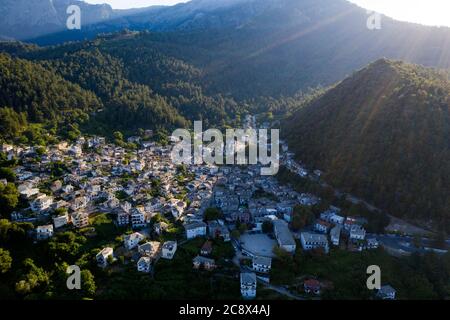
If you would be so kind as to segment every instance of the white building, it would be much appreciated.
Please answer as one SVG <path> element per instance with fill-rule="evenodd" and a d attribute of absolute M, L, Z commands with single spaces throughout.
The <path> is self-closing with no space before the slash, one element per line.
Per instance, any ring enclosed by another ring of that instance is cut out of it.
<path fill-rule="evenodd" d="M 52 237 L 54 233 L 53 225 L 47 225 L 43 226 L 38 226 L 36 229 L 36 239 L 39 240 L 44 240 L 48 239 Z"/>
<path fill-rule="evenodd" d="M 117 222 L 118 226 L 128 226 L 130 222 L 130 214 L 122 210 L 119 210 L 118 214 L 117 212 Z"/>
<path fill-rule="evenodd" d="M 194 223 L 189 223 L 184 225 L 184 227 L 186 231 L 186 235 L 187 239 L 192 239 L 197 237 L 206 236 L 207 225 L 203 222 L 192 222 Z"/>
<path fill-rule="evenodd" d="M 272 260 L 270 257 L 254 256 L 252 262 L 252 269 L 257 272 L 264 273 L 269 273 L 271 269 L 271 264 Z"/>
<path fill-rule="evenodd" d="M 131 219 L 132 227 L 135 228 L 142 228 L 146 226 L 145 212 L 140 208 L 135 208 L 134 210 L 133 208 L 131 215 Z"/>
<path fill-rule="evenodd" d="M 31 207 L 32 211 L 37 212 L 45 211 L 46 210 L 50 208 L 50 207 L 53 203 L 53 197 L 45 195 L 46 194 L 41 194 L 31 203 Z"/>
<path fill-rule="evenodd" d="M 331 241 L 334 246 L 339 246 L 340 240 L 340 236 L 342 228 L 341 225 L 336 225 L 332 230 L 331 228 L 330 235 Z"/>
<path fill-rule="evenodd" d="M 286 221 L 277 219 L 279 220 L 273 220 L 274 232 L 275 236 L 277 240 L 279 247 L 286 251 L 290 253 L 294 253 L 296 249 L 296 244 L 295 239 L 294 239 Z"/>
<path fill-rule="evenodd" d="M 83 212 L 76 212 L 71 214 L 71 220 L 73 225 L 77 228 L 83 228 L 89 225 L 89 216 L 87 213 Z"/>
<path fill-rule="evenodd" d="M 303 249 L 306 251 L 319 248 L 323 248 L 326 254 L 327 253 L 329 252 L 329 244 L 326 235 L 306 232 L 302 232 L 300 238 Z"/>
<path fill-rule="evenodd" d="M 256 297 L 257 281 L 256 274 L 254 273 L 249 273 L 245 272 L 240 274 L 240 276 L 241 294 L 244 299 L 252 299 Z"/>
<path fill-rule="evenodd" d="M 139 242 L 140 242 L 145 239 L 145 236 L 137 232 L 127 235 L 124 238 L 124 245 L 126 249 L 131 250 L 138 246 Z"/>
<path fill-rule="evenodd" d="M 384 300 L 395 300 L 396 296 L 396 291 L 392 286 L 388 285 L 383 285 L 385 286 L 381 286 L 377 293 L 377 297 Z"/>
<path fill-rule="evenodd" d="M 161 243 L 156 241 L 150 241 L 138 246 L 138 252 L 143 256 L 154 257 L 159 254 L 161 246 Z"/>
<path fill-rule="evenodd" d="M 53 224 L 55 229 L 61 228 L 69 223 L 69 218 L 68 214 L 66 214 L 56 217 L 53 218 Z"/>
<path fill-rule="evenodd" d="M 350 239 L 355 240 L 364 240 L 366 235 L 366 230 L 358 225 L 353 225 L 350 230 Z"/>
<path fill-rule="evenodd" d="M 149 257 L 145 257 L 145 256 L 140 258 L 137 264 L 137 268 L 138 272 L 140 272 L 149 273 L 151 270 L 151 260 Z"/>
<path fill-rule="evenodd" d="M 96 255 L 96 258 L 98 265 L 102 267 L 106 267 L 108 264 L 109 257 L 110 257 L 114 258 L 113 253 L 113 248 L 107 247 L 103 249 Z"/>
<path fill-rule="evenodd" d="M 161 257 L 165 259 L 173 259 L 174 256 L 177 250 L 177 242 L 175 241 L 168 241 L 164 243 L 162 247 L 162 253 Z"/>

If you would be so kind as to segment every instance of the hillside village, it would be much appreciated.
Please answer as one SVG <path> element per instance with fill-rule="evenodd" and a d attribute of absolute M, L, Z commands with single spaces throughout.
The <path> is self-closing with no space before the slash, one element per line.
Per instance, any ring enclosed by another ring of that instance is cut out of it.
<path fill-rule="evenodd" d="M 118 229 L 123 231 L 120 241 L 113 246 L 104 247 L 95 257 L 98 267 L 107 268 L 119 259 L 132 261 L 137 271 L 153 275 L 160 260 L 172 261 L 180 247 L 191 241 L 203 239 L 201 247 L 192 259 L 192 268 L 210 272 L 220 268 L 220 262 L 213 258 L 212 253 L 218 241 L 234 248 L 235 256 L 232 261 L 240 270 L 239 278 L 242 298 L 249 299 L 256 298 L 259 286 L 270 286 L 273 259 L 277 259 L 280 253 L 294 255 L 299 249 L 327 254 L 332 250 L 346 250 L 355 252 L 377 249 L 380 245 L 379 237 L 366 231 L 368 220 L 362 217 L 345 215 L 339 207 L 331 206 L 320 211 L 300 229 L 293 228 L 293 221 L 299 218 L 299 211 L 316 208 L 322 200 L 316 195 L 297 192 L 289 186 L 280 184 L 276 177 L 261 175 L 259 165 L 246 167 L 232 166 L 175 166 L 170 159 L 171 146 L 161 146 L 134 136 L 127 140 L 139 146 L 137 150 L 130 150 L 107 143 L 103 137 L 82 137 L 72 144 L 64 142 L 47 148 L 23 147 L 3 145 L 2 150 L 10 159 L 17 158 L 20 164 L 15 168 L 18 190 L 28 206 L 11 214 L 11 221 L 32 222 L 35 226 L 33 237 L 38 241 L 46 241 L 60 232 L 75 229 L 88 235 L 96 233 L 94 220 L 100 215 L 110 217 Z M 320 171 L 311 173 L 293 160 L 286 144 L 282 143 L 281 164 L 299 176 L 320 176 Z M 303 283 L 305 297 L 320 296 L 322 287 L 321 279 L 307 278 Z M 395 299 L 395 289 L 386 283 L 377 294 L 381 299 Z M 246 126 L 254 126 L 255 119 L 248 116 Z"/>

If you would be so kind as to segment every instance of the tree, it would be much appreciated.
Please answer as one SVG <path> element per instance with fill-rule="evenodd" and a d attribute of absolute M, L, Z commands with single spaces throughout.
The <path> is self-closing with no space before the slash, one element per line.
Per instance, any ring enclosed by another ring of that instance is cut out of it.
<path fill-rule="evenodd" d="M 270 221 L 264 221 L 262 225 L 262 229 L 263 233 L 272 233 L 273 231 L 273 223 Z"/>
<path fill-rule="evenodd" d="M 6 187 L 4 184 L 0 183 L 0 214 L 4 216 L 9 214 L 15 209 L 18 204 L 20 195 L 16 187 L 13 183 L 7 183 Z"/>
<path fill-rule="evenodd" d="M 49 275 L 45 271 L 45 270 L 41 268 L 36 266 L 33 260 L 29 258 L 26 258 L 23 264 L 25 268 L 28 272 L 23 276 L 23 279 L 16 283 L 16 292 L 23 295 L 31 293 L 34 289 L 43 286 L 48 285 L 50 281 Z"/>
<path fill-rule="evenodd" d="M 293 212 L 291 224 L 292 229 L 297 230 L 299 230 L 303 228 L 307 225 L 312 223 L 313 222 L 315 217 L 311 209 L 311 208 L 304 206 L 299 206 L 301 205 L 295 207 Z"/>
<path fill-rule="evenodd" d="M 9 271 L 11 267 L 12 263 L 12 259 L 10 255 L 9 251 L 6 250 L 2 248 L 0 248 L 0 273 L 5 273 Z"/>
<path fill-rule="evenodd" d="M 206 209 L 204 214 L 204 218 L 206 221 L 210 221 L 220 219 L 222 216 L 222 212 L 217 208 L 210 208 Z"/>
<path fill-rule="evenodd" d="M 82 270 L 81 272 L 81 276 L 82 290 L 85 295 L 85 296 L 92 297 L 95 295 L 96 289 L 96 284 L 94 280 L 94 276 L 92 274 L 89 270 Z"/>
<path fill-rule="evenodd" d="M 15 182 L 16 178 L 16 175 L 14 171 L 10 168 L 9 168 L 4 167 L 0 168 L 0 179 L 5 179 L 9 182 Z"/>

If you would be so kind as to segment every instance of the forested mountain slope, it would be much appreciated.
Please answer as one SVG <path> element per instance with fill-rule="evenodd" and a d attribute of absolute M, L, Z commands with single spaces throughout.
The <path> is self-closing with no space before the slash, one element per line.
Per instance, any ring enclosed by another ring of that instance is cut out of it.
<path fill-rule="evenodd" d="M 409 64 L 382 59 L 357 72 L 293 115 L 283 126 L 283 130 L 297 156 L 307 163 L 325 171 L 325 179 L 337 187 L 356 194 L 395 214 L 410 218 L 432 220 L 437 224 L 448 227 L 450 207 L 450 138 L 450 82 L 446 73 Z"/>

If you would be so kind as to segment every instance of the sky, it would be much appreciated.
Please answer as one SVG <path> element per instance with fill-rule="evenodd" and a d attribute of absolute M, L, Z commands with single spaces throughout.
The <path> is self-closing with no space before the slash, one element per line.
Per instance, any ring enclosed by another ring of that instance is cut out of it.
<path fill-rule="evenodd" d="M 450 26 L 450 0 L 348 0 L 364 7 L 382 13 L 398 20 L 413 22 L 429 25 Z M 172 5 L 181 2 L 187 2 L 187 0 L 84 0 L 90 3 L 109 3 L 114 8 L 119 9 L 144 7 L 152 5 Z"/>

